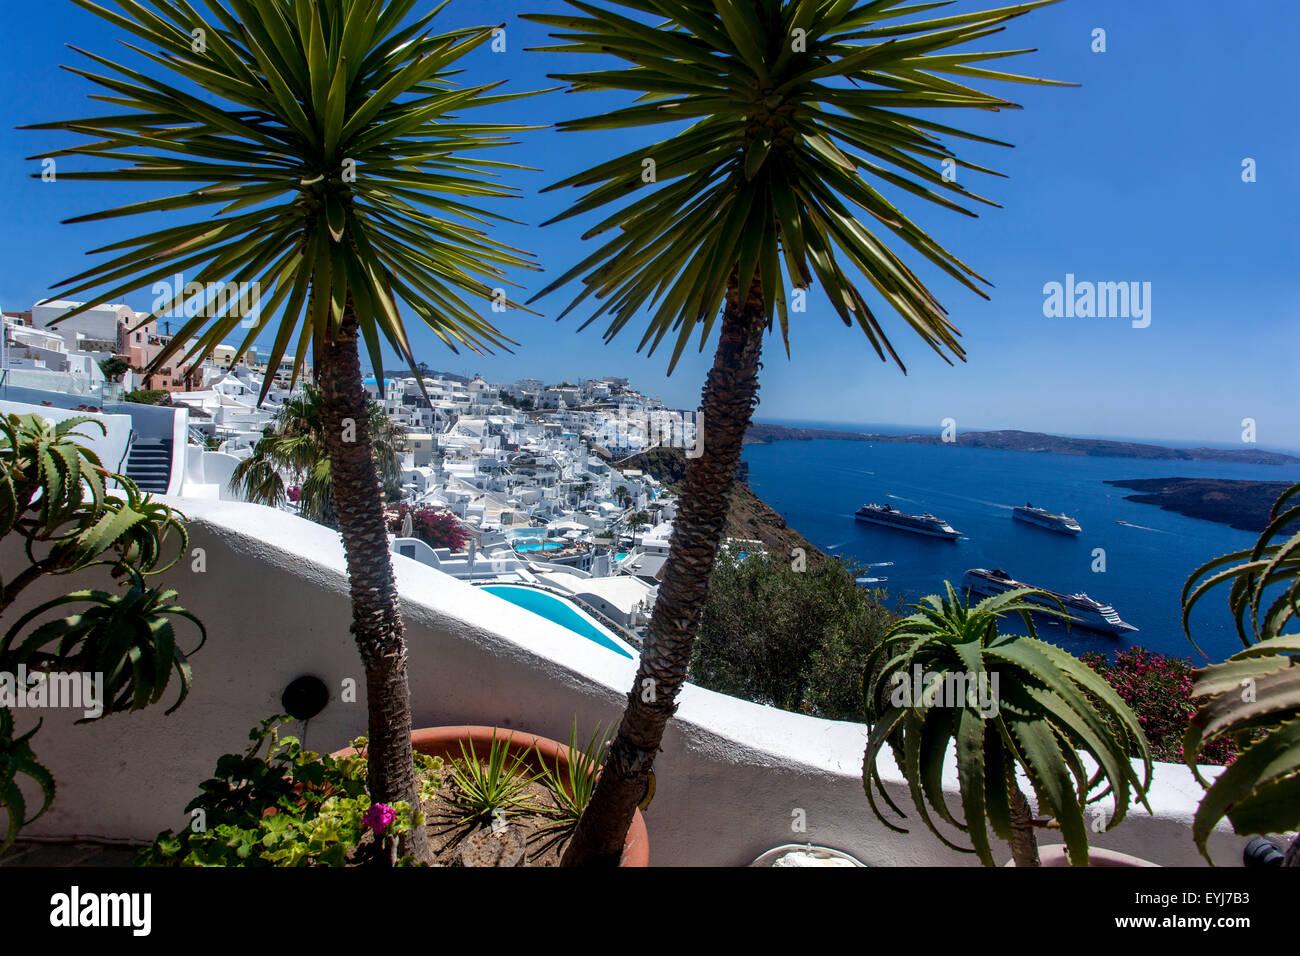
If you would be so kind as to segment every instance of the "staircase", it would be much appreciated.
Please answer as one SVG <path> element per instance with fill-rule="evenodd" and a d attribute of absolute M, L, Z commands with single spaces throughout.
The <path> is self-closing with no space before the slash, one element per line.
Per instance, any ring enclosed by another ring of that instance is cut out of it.
<path fill-rule="evenodd" d="M 173 451 L 173 442 L 169 439 L 143 439 L 136 437 L 131 446 L 125 469 L 126 475 L 136 483 L 142 491 L 165 493 L 169 484 Z"/>

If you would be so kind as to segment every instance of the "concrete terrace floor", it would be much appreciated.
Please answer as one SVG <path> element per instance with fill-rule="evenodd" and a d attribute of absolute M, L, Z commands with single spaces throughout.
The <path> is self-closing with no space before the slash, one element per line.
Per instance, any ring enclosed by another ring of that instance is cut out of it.
<path fill-rule="evenodd" d="M 0 856 L 0 867 L 132 867 L 138 847 L 89 843 L 53 843 L 18 841 Z"/>

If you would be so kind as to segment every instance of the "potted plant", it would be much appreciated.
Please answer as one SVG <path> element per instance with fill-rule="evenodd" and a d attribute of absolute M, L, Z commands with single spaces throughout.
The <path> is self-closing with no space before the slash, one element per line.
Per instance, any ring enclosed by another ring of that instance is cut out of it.
<path fill-rule="evenodd" d="M 1009 591 L 968 606 L 947 583 L 945 596 L 929 595 L 913 615 L 895 623 L 866 661 L 864 679 L 869 737 L 864 757 L 864 787 L 872 810 L 885 825 L 898 832 L 908 832 L 888 819 L 877 804 L 877 790 L 892 812 L 905 817 L 883 786 L 876 763 L 885 745 L 891 749 L 922 820 L 941 841 L 958 852 L 974 852 L 985 865 L 995 865 L 988 829 L 1010 844 L 1014 865 L 1125 865 L 1134 859 L 1088 848 L 1088 829 L 1108 830 L 1121 823 L 1133 799 L 1145 806 L 1153 762 L 1136 716 L 1101 676 L 1065 651 L 1038 638 L 1033 614 L 1069 618 L 1064 612 L 1038 602 L 1051 596 L 1028 588 Z M 950 746 L 955 746 L 961 809 L 955 814 L 944 799 L 942 776 Z M 1034 826 L 1058 827 L 1065 841 L 1064 849 L 1038 848 Z M 1010 613 L 1021 617 L 1029 636 L 998 632 L 999 619 Z M 1035 819 L 1016 772 L 1025 772 L 1040 812 L 1050 814 L 1051 821 Z M 936 826 L 935 816 L 968 835 L 970 848 L 953 843 Z M 1092 803 L 1113 794 L 1114 812 L 1103 815 Z M 1141 780 L 1130 762 L 1131 751 L 1140 754 L 1145 774 Z M 1079 752 L 1088 753 L 1098 768 L 1089 774 Z"/>
<path fill-rule="evenodd" d="M 1285 537 L 1300 519 L 1300 483 L 1288 489 L 1274 504 L 1269 523 L 1253 548 L 1222 556 L 1199 568 L 1189 579 L 1183 592 L 1184 628 L 1191 643 L 1190 614 L 1195 605 L 1209 590 L 1230 582 L 1229 602 L 1244 649 L 1223 662 L 1198 671 L 1192 695 L 1203 702 L 1189 724 L 1183 743 L 1184 759 L 1206 791 L 1192 824 L 1198 850 L 1210 861 L 1206 843 L 1216 824 L 1226 816 L 1237 834 L 1266 834 L 1300 830 L 1300 632 L 1281 633 L 1300 610 L 1300 529 Z M 1211 783 L 1203 777 L 1196 757 L 1224 738 L 1235 740 L 1242 748 L 1240 754 Z M 1300 834 L 1292 838 L 1283 866 L 1300 866 Z"/>
<path fill-rule="evenodd" d="M 577 745 L 575 724 L 568 746 L 535 735 L 488 726 L 437 727 L 412 733 L 420 805 L 372 802 L 367 790 L 367 740 L 361 737 L 337 753 L 322 755 L 305 750 L 295 737 L 278 734 L 290 717 L 278 715 L 263 722 L 249 734 L 252 745 L 245 753 L 224 755 L 185 812 L 201 825 L 163 833 L 138 857 L 141 865 L 275 867 L 359 866 L 368 863 L 410 865 L 422 862 L 399 848 L 416 826 L 427 829 L 431 863 L 438 865 L 500 866 L 557 864 L 592 792 L 606 745 L 599 726 L 585 747 Z M 643 819 L 638 812 L 626 842 L 622 866 L 648 866 L 648 843 Z"/>
<path fill-rule="evenodd" d="M 537 827 L 539 833 L 546 831 L 538 844 L 558 857 L 589 800 L 607 748 L 598 726 L 586 746 L 579 746 L 575 722 L 568 745 L 530 733 L 492 726 L 464 725 L 418 729 L 412 732 L 413 751 L 450 768 L 449 782 L 441 793 L 454 807 L 439 820 L 430 819 L 430 841 L 437 844 L 441 821 L 444 832 L 463 825 L 485 831 L 520 809 L 525 815 L 538 811 L 527 795 L 528 786 L 547 790 L 551 798 L 546 811 L 537 814 L 553 818 L 551 824 Z M 626 837 L 620 866 L 648 867 L 649 851 L 645 820 L 638 808 Z M 358 752 L 352 747 L 333 754 L 335 758 L 350 757 Z"/>

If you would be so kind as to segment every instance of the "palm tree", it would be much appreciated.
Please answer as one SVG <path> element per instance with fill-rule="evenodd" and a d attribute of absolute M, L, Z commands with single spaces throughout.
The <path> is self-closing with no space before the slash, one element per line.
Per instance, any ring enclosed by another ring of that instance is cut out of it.
<path fill-rule="evenodd" d="M 627 523 L 633 534 L 633 544 L 635 545 L 635 538 L 636 532 L 647 525 L 648 521 L 647 513 L 642 511 L 634 513 L 628 517 Z"/>
<path fill-rule="evenodd" d="M 584 325 L 608 314 L 607 341 L 645 308 L 652 311 L 640 346 L 654 349 L 675 332 L 669 373 L 695 332 L 703 349 L 721 316 L 718 345 L 702 394 L 704 454 L 689 461 L 669 556 L 629 703 L 591 803 L 565 857 L 567 862 L 616 862 L 635 807 L 647 792 L 651 768 L 686 672 L 723 529 L 743 438 L 756 403 L 762 338 L 777 317 L 788 354 L 788 283 L 801 297 L 815 279 L 844 325 L 860 327 L 881 360 L 903 364 L 851 274 L 857 271 L 944 361 L 964 357 L 954 328 L 936 297 L 886 244 L 886 231 L 965 287 L 981 295 L 985 280 L 923 231 L 880 193 L 873 181 L 971 216 L 961 199 L 989 203 L 944 174 L 947 168 L 990 172 L 958 158 L 937 136 L 997 142 L 901 111 L 911 108 L 1002 110 L 1016 104 L 964 85 L 960 79 L 1048 82 L 986 70 L 980 64 L 1023 51 L 952 52 L 1051 0 L 922 21 L 898 19 L 934 5 L 905 5 L 907 0 L 592 0 L 568 0 L 581 15 L 529 15 L 555 30 L 552 51 L 616 57 L 611 69 L 555 76 L 576 91 L 626 91 L 639 97 L 629 107 L 559 124 L 567 131 L 598 131 L 670 124 L 675 129 L 552 186 L 588 190 L 553 222 L 599 210 L 602 217 L 585 236 L 613 236 L 540 292 L 541 296 L 579 279 L 584 287 L 562 315 L 591 298 L 602 303 Z"/>
<path fill-rule="evenodd" d="M 88 0 L 73 2 L 145 41 L 138 53 L 158 68 L 156 77 L 109 58 L 85 53 L 103 72 L 72 70 L 106 90 L 116 113 L 32 127 L 76 133 L 90 141 L 37 158 L 92 157 L 115 161 L 114 168 L 57 172 L 61 180 L 116 181 L 157 188 L 183 182 L 182 190 L 69 221 L 90 221 L 158 211 L 176 214 L 172 225 L 103 247 L 115 257 L 61 284 L 60 297 L 92 297 L 68 316 L 179 273 L 212 290 L 209 306 L 187 320 L 153 364 L 160 367 L 182 350 L 197 364 L 228 336 L 239 335 L 236 359 L 269 327 L 274 336 L 266 362 L 274 370 L 293 343 L 296 379 L 310 351 L 320 394 L 322 433 L 331 463 L 334 505 L 346 553 L 353 610 L 352 631 L 365 666 L 370 738 L 368 784 L 374 802 L 417 801 L 411 745 L 407 655 L 387 539 L 358 354 L 364 338 L 373 369 L 383 369 L 382 339 L 414 369 L 401 307 L 415 313 L 446 345 L 479 351 L 509 343 L 465 298 L 499 300 L 507 269 L 530 266 L 523 253 L 489 238 L 484 227 L 502 216 L 478 208 L 479 199 L 516 195 L 493 178 L 505 165 L 465 154 L 506 143 L 513 128 L 468 121 L 464 113 L 517 97 L 492 92 L 498 84 L 459 88 L 451 68 L 491 36 L 490 26 L 435 33 L 430 26 L 442 7 L 407 20 L 418 0 L 207 0 L 203 17 L 185 0 L 113 0 L 117 11 Z M 427 837 L 419 826 L 404 849 L 428 859 Z M 181 290 L 150 317 L 157 319 L 191 297 Z M 255 309 L 242 308 L 230 291 L 249 291 Z"/>
<path fill-rule="evenodd" d="M 1113 794 L 1115 806 L 1104 827 L 1108 830 L 1123 821 L 1133 796 L 1150 811 L 1146 796 L 1152 772 L 1152 757 L 1136 716 L 1098 672 L 1056 646 L 1038 639 L 1033 613 L 1069 619 L 1058 601 L 1054 609 L 1032 600 L 1051 596 L 1027 588 L 1009 591 L 968 607 L 947 583 L 945 596 L 931 595 L 915 608 L 918 612 L 896 623 L 868 657 L 864 669 L 869 737 L 864 758 L 863 783 L 872 810 L 885 825 L 898 832 L 908 832 L 887 819 L 875 802 L 876 789 L 895 813 L 902 815 L 880 779 L 875 762 L 886 744 L 890 747 L 923 822 L 943 843 L 959 851 L 976 853 L 984 864 L 994 866 L 988 829 L 1009 842 L 1017 867 L 1040 865 L 1030 808 L 1016 775 L 1022 768 L 1035 791 L 1039 811 L 1049 811 L 1059 825 L 1072 865 L 1088 865 L 1087 805 Z M 962 815 L 960 820 L 947 807 L 940 777 L 950 748 L 955 748 Z M 969 836 L 971 849 L 951 843 L 937 828 L 930 811 Z M 999 633 L 998 620 L 1009 613 L 1020 617 L 1030 636 Z M 1145 776 L 1139 779 L 1128 757 L 1132 751 L 1141 755 Z M 1078 757 L 1086 751 L 1099 769 L 1090 772 Z"/>
<path fill-rule="evenodd" d="M 300 488 L 296 502 L 300 516 L 330 527 L 338 527 L 334 510 L 332 472 L 323 428 L 320 389 L 307 385 L 301 393 L 285 401 L 254 448 L 251 456 L 239 462 L 231 475 L 231 486 L 251 502 L 278 507 L 287 499 L 285 475 Z M 399 448 L 404 434 L 388 418 L 380 405 L 368 401 L 368 422 L 375 465 L 385 496 L 390 500 L 400 492 L 401 465 Z"/>

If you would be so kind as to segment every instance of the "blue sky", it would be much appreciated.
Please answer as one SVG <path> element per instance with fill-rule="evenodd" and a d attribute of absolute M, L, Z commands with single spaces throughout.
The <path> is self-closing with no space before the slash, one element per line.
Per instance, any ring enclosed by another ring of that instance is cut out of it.
<path fill-rule="evenodd" d="M 1012 150 L 955 143 L 963 157 L 1009 174 L 1005 181 L 963 172 L 963 183 L 1002 204 L 973 220 L 882 190 L 994 284 L 988 303 L 904 254 L 948 308 L 969 352 L 967 363 L 949 368 L 881 304 L 885 326 L 910 369 L 907 376 L 877 360 L 861 333 L 844 327 L 814 289 L 786 357 L 777 338 L 768 341 L 758 418 L 897 423 L 935 429 L 947 417 L 963 428 L 1015 427 L 1068 434 L 1111 435 L 1229 444 L 1240 441 L 1242 419 L 1255 419 L 1260 446 L 1300 448 L 1300 404 L 1295 401 L 1295 357 L 1300 350 L 1300 181 L 1293 170 L 1300 134 L 1294 121 L 1294 38 L 1300 25 L 1296 0 L 1243 0 L 1230 6 L 1203 0 L 1066 0 L 1013 23 L 989 48 L 1037 47 L 1009 68 L 1083 84 L 1077 90 L 1019 86 L 1001 89 L 1026 109 L 964 118 L 957 124 L 1017 144 Z M 88 82 L 56 67 L 80 60 L 65 44 L 113 55 L 116 31 L 64 0 L 7 9 L 0 73 L 7 95 L 0 104 L 0 182 L 8 215 L 0 243 L 0 304 L 5 310 L 29 309 L 54 283 L 86 267 L 85 251 L 146 227 L 146 221 L 62 226 L 60 219 L 149 196 L 115 185 L 35 181 L 25 157 L 70 138 L 15 131 L 17 125 L 98 113 Z M 560 292 L 540 302 L 541 319 L 516 312 L 497 317 L 502 330 L 520 343 L 513 355 L 454 355 L 421 328 L 411 328 L 418 356 L 436 368 L 501 380 L 622 375 L 674 406 L 694 407 L 712 355 L 689 352 L 669 378 L 666 353 L 637 354 L 640 331 L 632 326 L 606 345 L 598 323 L 579 333 L 579 318 L 553 321 L 567 300 Z M 513 177 L 524 196 L 498 207 L 527 225 L 499 229 L 498 238 L 537 253 L 544 273 L 519 275 L 531 294 L 586 253 L 579 223 L 538 228 L 577 193 L 538 193 L 542 186 L 647 141 L 646 130 L 594 135 L 541 130 L 527 133 L 497 158 L 540 168 Z M 542 29 L 515 18 L 521 12 L 559 9 L 559 0 L 453 0 L 443 24 L 506 23 L 506 52 L 479 48 L 467 62 L 469 79 L 506 78 L 513 90 L 549 87 L 545 73 L 582 66 L 562 56 L 524 51 L 545 40 Z M 1078 281 L 1151 283 L 1151 325 L 1137 330 L 1126 318 L 1045 318 L 1043 286 L 1069 274 Z M 612 97 L 555 92 L 496 110 L 499 120 L 543 124 L 616 106 Z M 1257 162 L 1257 182 L 1242 182 L 1242 161 Z M 1107 52 L 1093 53 L 1093 30 L 1105 29 Z M 146 288 L 126 301 L 143 310 L 153 299 Z M 957 11 L 998 5 L 959 0 Z"/>

